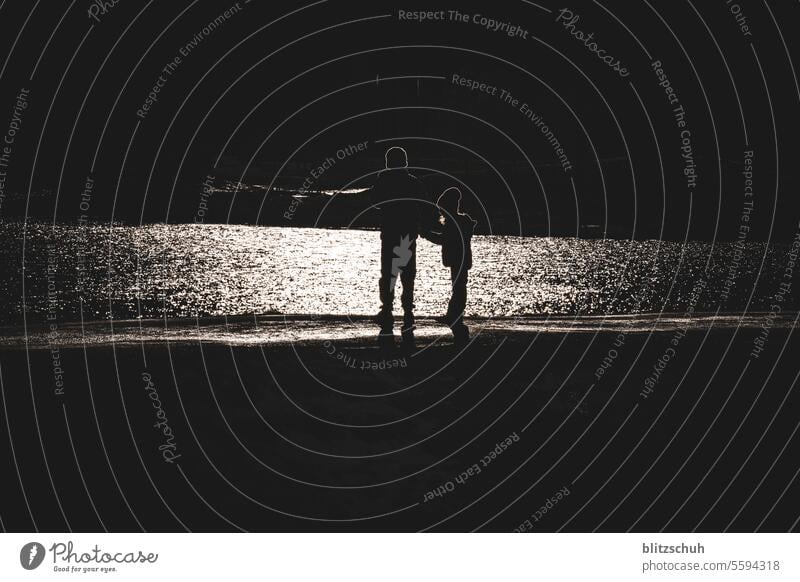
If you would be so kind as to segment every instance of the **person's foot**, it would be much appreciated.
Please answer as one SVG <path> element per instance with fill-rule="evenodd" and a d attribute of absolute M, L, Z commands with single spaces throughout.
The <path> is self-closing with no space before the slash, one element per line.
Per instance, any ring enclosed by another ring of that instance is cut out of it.
<path fill-rule="evenodd" d="M 411 329 L 412 333 L 415 328 L 415 318 L 412 312 L 406 311 L 404 314 L 402 330 L 404 332 Z"/>
<path fill-rule="evenodd" d="M 395 340 L 394 335 L 390 329 L 388 332 L 382 331 L 381 332 L 378 337 L 378 344 L 381 349 L 393 349 L 395 346 Z"/>
<path fill-rule="evenodd" d="M 464 325 L 453 328 L 454 340 L 455 345 L 460 346 L 466 345 L 469 341 L 469 330 L 467 326 Z"/>
<path fill-rule="evenodd" d="M 453 324 L 453 320 L 454 318 L 449 314 L 444 314 L 446 315 L 434 317 L 434 320 L 439 323 L 446 325 L 449 327 Z"/>
<path fill-rule="evenodd" d="M 383 309 L 376 314 L 376 315 L 372 317 L 372 322 L 378 324 L 383 329 L 389 328 L 390 330 L 393 325 L 393 316 L 391 312 Z"/>
<path fill-rule="evenodd" d="M 407 350 L 412 350 L 416 347 L 415 343 L 415 339 L 413 327 L 406 329 L 404 328 L 401 333 L 401 345 L 402 349 Z"/>

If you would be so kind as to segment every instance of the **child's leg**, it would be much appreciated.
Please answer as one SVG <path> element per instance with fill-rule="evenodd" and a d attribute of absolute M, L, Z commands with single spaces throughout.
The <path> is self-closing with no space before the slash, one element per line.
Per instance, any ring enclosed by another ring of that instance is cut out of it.
<path fill-rule="evenodd" d="M 416 273 L 416 241 L 411 241 L 409 248 L 410 256 L 407 262 L 402 268 L 399 275 L 403 287 L 402 291 L 401 300 L 405 318 L 413 325 L 414 295 L 414 288 Z"/>
<path fill-rule="evenodd" d="M 468 270 L 460 267 L 451 267 L 452 294 L 448 307 L 448 315 L 453 322 L 452 329 L 463 327 L 463 313 L 466 307 L 467 291 Z"/>

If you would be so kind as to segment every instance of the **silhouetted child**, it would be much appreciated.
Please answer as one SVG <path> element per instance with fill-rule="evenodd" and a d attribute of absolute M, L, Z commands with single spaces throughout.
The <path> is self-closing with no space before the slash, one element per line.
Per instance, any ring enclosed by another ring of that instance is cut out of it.
<path fill-rule="evenodd" d="M 476 223 L 471 217 L 461 211 L 461 202 L 462 194 L 458 188 L 447 188 L 436 202 L 440 213 L 440 229 L 426 233 L 428 240 L 442 246 L 442 261 L 444 266 L 449 267 L 451 271 L 452 291 L 446 315 L 436 319 L 451 326 L 457 344 L 466 342 L 469 337 L 468 327 L 463 323 L 463 315 L 466 305 L 468 272 L 472 265 L 471 240 Z"/>

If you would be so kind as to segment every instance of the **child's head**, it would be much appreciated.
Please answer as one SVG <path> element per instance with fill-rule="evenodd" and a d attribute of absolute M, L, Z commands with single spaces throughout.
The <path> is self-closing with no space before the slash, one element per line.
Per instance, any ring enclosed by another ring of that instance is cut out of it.
<path fill-rule="evenodd" d="M 445 190 L 440 196 L 437 201 L 437 206 L 444 215 L 448 214 L 453 215 L 460 212 L 460 207 L 462 196 L 461 192 L 457 187 L 452 187 Z"/>

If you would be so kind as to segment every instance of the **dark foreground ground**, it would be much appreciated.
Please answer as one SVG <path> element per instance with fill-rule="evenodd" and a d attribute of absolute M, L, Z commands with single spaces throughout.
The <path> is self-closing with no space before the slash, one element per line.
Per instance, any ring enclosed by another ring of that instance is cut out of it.
<path fill-rule="evenodd" d="M 798 441 L 798 342 L 790 329 L 772 329 L 758 358 L 750 355 L 761 328 L 679 332 L 484 333 L 462 351 L 447 340 L 425 337 L 416 351 L 380 350 L 373 341 L 343 342 L 321 340 L 303 345 L 233 347 L 225 344 L 155 343 L 49 349 L 1 349 L 0 474 L 3 480 L 0 519 L 8 531 L 172 531 L 176 530 L 327 531 L 447 530 L 612 531 L 786 531 L 798 527 L 800 448 Z"/>

